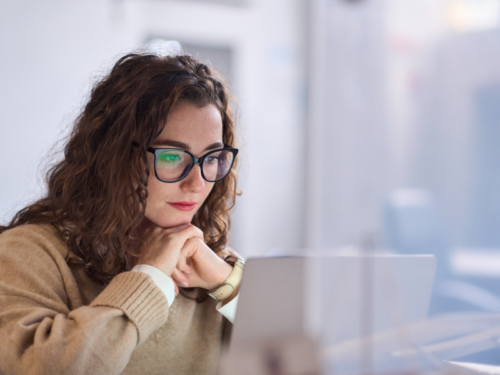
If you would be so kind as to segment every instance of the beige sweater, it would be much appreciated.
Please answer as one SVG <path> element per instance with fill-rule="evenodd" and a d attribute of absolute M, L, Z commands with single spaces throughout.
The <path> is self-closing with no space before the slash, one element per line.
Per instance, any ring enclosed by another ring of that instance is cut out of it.
<path fill-rule="evenodd" d="M 108 286 L 104 287 L 92 282 L 82 269 L 74 271 L 68 267 L 65 258 L 69 250 L 66 243 L 50 225 L 24 225 L 7 231 L 0 235 L 0 374 L 51 374 L 142 374 L 215 374 L 221 345 L 223 326 L 228 322 L 215 310 L 216 301 L 210 298 L 199 304 L 179 294 L 170 308 L 166 298 L 147 273 L 125 272 L 116 276 Z"/>

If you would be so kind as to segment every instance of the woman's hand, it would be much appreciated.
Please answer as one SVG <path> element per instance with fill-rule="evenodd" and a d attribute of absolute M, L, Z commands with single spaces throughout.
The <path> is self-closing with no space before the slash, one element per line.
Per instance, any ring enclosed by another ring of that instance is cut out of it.
<path fill-rule="evenodd" d="M 177 269 L 185 276 L 187 276 L 189 287 L 200 287 L 209 290 L 213 289 L 224 283 L 231 273 L 233 268 L 216 254 L 206 245 L 201 238 L 197 237 L 188 240 L 182 249 L 177 266 Z"/>
<path fill-rule="evenodd" d="M 146 264 L 157 268 L 173 279 L 179 284 L 188 287 L 188 280 L 186 276 L 176 268 L 181 251 L 188 240 L 196 238 L 202 241 L 203 237 L 202 231 L 193 225 L 188 224 L 178 226 L 166 229 L 158 227 L 150 228 L 146 229 L 144 233 L 145 243 L 145 250 L 142 255 L 137 258 L 134 264 Z M 178 294 L 178 289 L 176 284 L 176 294 Z"/>
<path fill-rule="evenodd" d="M 178 294 L 177 284 L 186 287 L 201 287 L 209 290 L 221 285 L 229 276 L 233 268 L 213 252 L 203 241 L 203 231 L 191 224 L 186 224 L 166 229 L 158 227 L 148 229 L 144 232 L 145 244 L 145 252 L 137 258 L 134 264 L 146 264 L 157 268 L 173 279 L 176 284 L 176 294 Z"/>

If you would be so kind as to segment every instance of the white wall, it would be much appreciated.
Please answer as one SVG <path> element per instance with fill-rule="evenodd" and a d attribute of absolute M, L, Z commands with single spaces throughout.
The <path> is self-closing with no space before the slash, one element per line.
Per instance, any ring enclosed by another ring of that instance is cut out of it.
<path fill-rule="evenodd" d="M 303 211 L 304 127 L 304 72 L 302 50 L 305 36 L 303 2 L 299 0 L 247 0 L 245 7 L 184 1 L 94 0 L 68 1 L 5 0 L 0 3 L 0 44 L 3 50 L 0 65 L 0 106 L 1 126 L 0 170 L 2 174 L 0 189 L 0 221 L 5 222 L 19 209 L 43 193 L 40 165 L 47 162 L 47 156 L 55 142 L 65 134 L 87 95 L 93 79 L 106 71 L 118 56 L 140 46 L 148 37 L 157 36 L 201 44 L 229 46 L 235 50 L 234 88 L 240 105 L 240 126 L 243 142 L 241 157 L 241 180 L 244 194 L 238 203 L 234 218 L 233 246 L 245 255 L 262 254 L 273 248 L 303 245 Z"/>
<path fill-rule="evenodd" d="M 37 174 L 40 164 L 45 161 L 49 150 L 56 140 L 63 134 L 83 101 L 93 77 L 100 73 L 110 59 L 121 51 L 136 46 L 140 39 L 136 32 L 118 23 L 113 24 L 110 3 L 101 1 L 69 2 L 3 1 L 1 5 L 0 18 L 0 44 L 2 48 L 2 59 L 0 63 L 0 98 L 1 134 L 2 140 L 0 168 L 2 172 L 0 203 L 0 217 L 5 221 L 19 208 L 40 194 L 41 187 Z"/>

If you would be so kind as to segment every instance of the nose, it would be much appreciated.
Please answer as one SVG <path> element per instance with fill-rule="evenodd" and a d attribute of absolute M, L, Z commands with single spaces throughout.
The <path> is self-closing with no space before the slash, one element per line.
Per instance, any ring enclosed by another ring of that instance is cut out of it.
<path fill-rule="evenodd" d="M 193 167 L 187 176 L 181 181 L 180 180 L 181 186 L 181 190 L 190 192 L 199 193 L 203 191 L 205 186 L 205 180 L 202 178 L 200 165 L 197 162 Z"/>

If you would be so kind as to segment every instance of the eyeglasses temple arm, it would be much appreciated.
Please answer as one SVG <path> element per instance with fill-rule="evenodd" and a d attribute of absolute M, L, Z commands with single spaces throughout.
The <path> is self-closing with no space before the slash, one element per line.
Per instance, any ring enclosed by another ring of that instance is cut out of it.
<path fill-rule="evenodd" d="M 146 151 L 150 152 L 151 153 L 155 154 L 155 149 L 151 147 L 147 147 Z M 140 147 L 139 143 L 138 143 L 134 141 L 131 141 L 132 145 L 136 147 Z"/>

